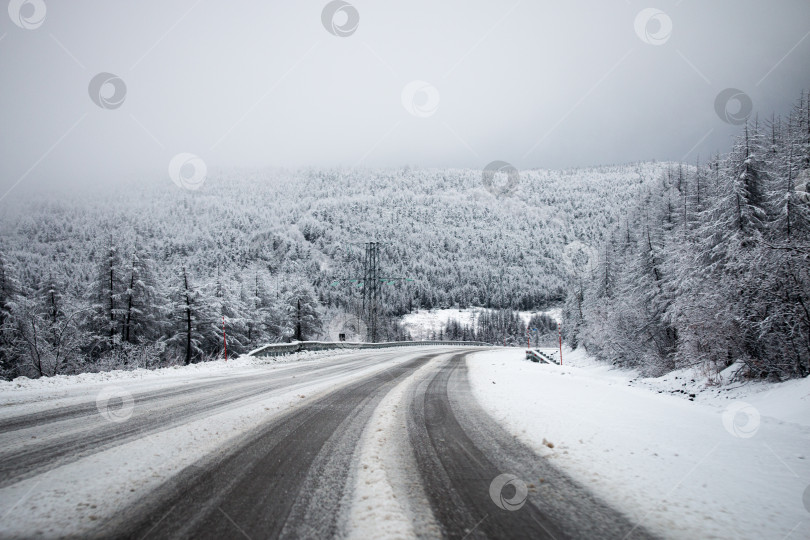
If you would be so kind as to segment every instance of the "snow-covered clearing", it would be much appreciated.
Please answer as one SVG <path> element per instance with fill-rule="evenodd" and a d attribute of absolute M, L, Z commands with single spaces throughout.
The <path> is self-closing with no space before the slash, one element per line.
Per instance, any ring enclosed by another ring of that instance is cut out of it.
<path fill-rule="evenodd" d="M 636 373 L 596 363 L 579 351 L 563 350 L 564 367 L 525 361 L 523 349 L 480 353 L 469 358 L 468 365 L 473 394 L 493 417 L 531 447 L 641 525 L 668 538 L 810 538 L 810 378 L 777 384 L 753 383 L 732 388 L 705 387 L 705 378 L 685 371 L 654 379 L 639 379 Z"/>
<path fill-rule="evenodd" d="M 476 308 L 418 310 L 403 316 L 402 321 L 403 328 L 409 332 L 414 340 L 421 340 L 438 339 L 441 332 L 445 330 L 449 321 L 454 320 L 464 326 L 475 327 L 480 313 L 491 310 L 487 308 L 474 307 Z M 533 315 L 545 314 L 555 320 L 561 320 L 561 308 L 553 308 L 546 311 L 518 311 L 519 315 L 526 325 Z"/>
<path fill-rule="evenodd" d="M 438 339 L 441 332 L 443 332 L 450 320 L 456 320 L 461 324 L 467 326 L 471 326 L 475 325 L 482 308 L 471 308 L 467 309 L 444 309 L 422 310 L 407 314 L 403 316 L 402 323 L 403 328 L 410 333 L 413 339 L 418 340 Z"/>

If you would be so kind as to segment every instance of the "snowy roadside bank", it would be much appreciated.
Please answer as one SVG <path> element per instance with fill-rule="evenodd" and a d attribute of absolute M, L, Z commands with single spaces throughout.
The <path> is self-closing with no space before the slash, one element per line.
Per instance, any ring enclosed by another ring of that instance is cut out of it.
<path fill-rule="evenodd" d="M 125 386 L 130 393 L 148 392 L 157 388 L 164 389 L 207 378 L 227 377 L 265 373 L 269 370 L 287 369 L 304 362 L 336 358 L 359 352 L 349 349 L 333 351 L 306 351 L 278 357 L 254 357 L 245 355 L 225 361 L 221 360 L 153 369 L 118 370 L 72 375 L 59 375 L 34 379 L 20 377 L 11 381 L 0 381 L 0 416 L 19 413 L 15 406 L 26 405 L 25 413 L 69 405 L 85 399 L 93 389 L 101 389 L 110 385 Z"/>
<path fill-rule="evenodd" d="M 633 372 L 617 370 L 592 361 L 579 352 L 564 351 L 564 367 L 526 362 L 523 350 L 480 352 L 468 358 L 470 384 L 475 398 L 505 428 L 633 520 L 666 538 L 810 538 L 810 504 L 806 491 L 810 485 L 810 379 L 697 392 L 698 379 L 685 379 L 696 401 L 670 395 L 669 391 L 680 387 L 682 374 L 670 374 L 659 379 L 638 379 Z"/>
<path fill-rule="evenodd" d="M 300 405 L 304 405 L 349 382 L 407 361 L 420 352 L 369 363 L 359 369 L 340 371 L 321 378 L 297 377 L 288 386 L 246 399 L 237 406 L 214 410 L 205 417 L 145 435 L 120 445 L 105 449 L 72 462 L 57 465 L 48 471 L 12 484 L 0 490 L 0 537 L 13 537 L 44 536 L 83 536 L 122 508 L 135 503 L 183 469 L 203 458 L 210 459 L 232 447 L 267 421 Z M 228 372 L 225 367 L 207 366 L 199 380 L 211 374 L 241 376 L 241 371 Z M 84 401 L 95 399 L 94 386 L 77 385 L 74 389 L 77 399 L 82 388 L 86 394 Z M 78 429 L 88 421 L 84 418 L 79 418 L 64 426 L 63 431 Z M 14 432 L 5 443 L 12 444 L 21 436 L 28 436 L 28 432 Z M 149 383 L 157 389 L 164 388 L 161 378 L 150 378 Z M 127 420 L 113 419 L 125 429 Z"/>

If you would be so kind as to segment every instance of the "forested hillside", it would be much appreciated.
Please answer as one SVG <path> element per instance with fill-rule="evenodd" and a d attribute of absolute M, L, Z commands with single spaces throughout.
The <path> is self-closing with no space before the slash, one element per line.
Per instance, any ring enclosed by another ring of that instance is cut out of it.
<path fill-rule="evenodd" d="M 563 300 L 570 255 L 600 241 L 642 186 L 657 178 L 665 165 L 646 163 L 568 171 L 523 171 L 513 194 L 496 196 L 482 183 L 482 171 L 399 169 L 220 171 L 211 175 L 199 191 L 183 191 L 168 180 L 147 179 L 79 189 L 47 188 L 3 206 L 0 227 L 0 290 L 3 375 L 64 373 L 123 365 L 160 365 L 176 361 L 193 361 L 223 354 L 223 318 L 230 352 L 242 352 L 266 342 L 328 335 L 331 320 L 343 310 L 352 311 L 359 289 L 349 279 L 360 276 L 364 241 L 382 241 L 381 268 L 385 276 L 408 278 L 382 287 L 387 316 L 394 317 L 416 308 L 480 306 L 535 310 Z M 393 321 L 383 326 L 381 338 L 404 338 Z"/>
<path fill-rule="evenodd" d="M 626 218 L 613 228 L 596 256 L 570 274 L 568 297 L 564 311 L 566 339 L 573 345 L 582 344 L 592 353 L 613 362 L 659 372 L 687 366 L 703 366 L 710 375 L 738 361 L 744 368 L 739 373 L 759 377 L 807 376 L 810 369 L 810 129 L 810 94 L 803 96 L 789 117 L 749 122 L 729 153 L 694 167 L 671 167 L 656 183 L 645 190 Z"/>

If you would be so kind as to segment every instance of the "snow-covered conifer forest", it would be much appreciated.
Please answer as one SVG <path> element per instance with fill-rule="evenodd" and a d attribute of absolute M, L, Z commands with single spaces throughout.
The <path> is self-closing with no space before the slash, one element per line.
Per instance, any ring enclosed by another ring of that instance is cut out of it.
<path fill-rule="evenodd" d="M 744 127 L 727 154 L 715 156 L 705 163 L 674 166 L 641 190 L 636 201 L 606 235 L 588 267 L 577 266 L 569 277 L 565 306 L 566 338 L 573 346 L 582 345 L 601 358 L 620 364 L 643 367 L 655 372 L 704 365 L 710 374 L 740 361 L 747 376 L 783 378 L 810 374 L 810 95 L 803 95 L 788 118 L 755 119 Z"/>
<path fill-rule="evenodd" d="M 352 279 L 362 274 L 363 241 L 383 238 L 381 269 L 392 277 L 404 277 L 381 288 L 389 322 L 384 328 L 384 339 L 406 338 L 393 319 L 417 308 L 481 306 L 514 309 L 544 308 L 563 301 L 566 270 L 563 255 L 570 244 L 597 243 L 622 213 L 623 201 L 660 175 L 667 165 L 652 163 L 565 171 L 526 171 L 514 197 L 499 200 L 482 186 L 480 170 L 314 170 L 220 171 L 199 191 L 182 191 L 172 183 L 133 181 L 124 188 L 116 185 L 89 199 L 83 192 L 43 192 L 3 216 L 3 361 L 5 376 L 65 373 L 122 366 L 155 366 L 179 360 L 197 361 L 223 354 L 222 319 L 224 315 L 230 352 L 245 352 L 259 345 L 295 338 L 299 298 L 309 313 L 302 338 L 325 337 L 335 311 L 353 313 L 360 296 Z"/>
<path fill-rule="evenodd" d="M 519 186 L 509 197 L 496 196 L 482 186 L 480 170 L 383 169 L 223 170 L 211 175 L 201 191 L 179 191 L 172 183 L 135 179 L 88 197 L 80 191 L 47 190 L 3 213 L 0 264 L 2 317 L 1 366 L 5 377 L 50 375 L 124 367 L 149 367 L 221 357 L 223 320 L 231 353 L 242 353 L 262 344 L 295 338 L 300 324 L 302 339 L 328 338 L 328 321 L 339 313 L 357 310 L 356 278 L 362 271 L 362 241 L 383 239 L 381 268 L 395 280 L 383 287 L 385 314 L 382 339 L 407 339 L 396 318 L 417 309 L 478 306 L 510 310 L 540 310 L 564 303 L 564 339 L 606 360 L 658 372 L 703 363 L 716 370 L 741 360 L 752 376 L 805 376 L 810 368 L 810 205 L 807 185 L 810 173 L 810 98 L 803 94 L 790 117 L 751 120 L 726 154 L 697 163 L 645 163 L 559 171 L 521 170 Z M 493 331 L 484 327 L 451 332 L 485 340 Z M 507 333 L 520 341 L 526 327 L 517 322 Z"/>

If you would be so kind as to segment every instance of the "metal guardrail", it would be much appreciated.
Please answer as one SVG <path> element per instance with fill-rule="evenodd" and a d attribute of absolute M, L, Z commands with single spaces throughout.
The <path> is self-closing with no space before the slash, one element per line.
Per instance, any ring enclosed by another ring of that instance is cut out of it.
<path fill-rule="evenodd" d="M 420 346 L 493 346 L 489 343 L 470 341 L 406 341 L 375 343 L 355 342 L 337 342 L 303 341 L 279 344 L 271 344 L 260 347 L 247 354 L 251 356 L 278 356 L 303 351 L 314 351 L 348 349 L 376 349 L 397 347 Z"/>
<path fill-rule="evenodd" d="M 559 362 L 549 355 L 538 349 L 528 349 L 526 352 L 526 359 L 535 362 L 543 362 L 556 365 L 559 365 Z"/>

